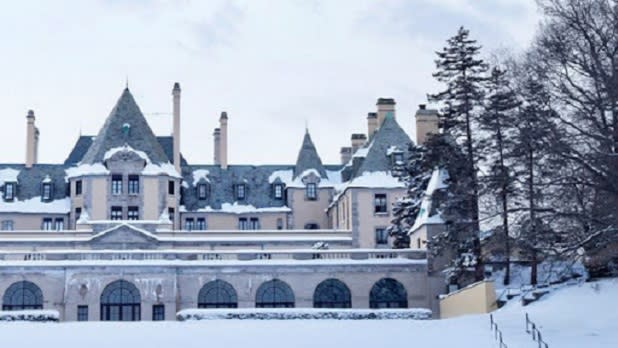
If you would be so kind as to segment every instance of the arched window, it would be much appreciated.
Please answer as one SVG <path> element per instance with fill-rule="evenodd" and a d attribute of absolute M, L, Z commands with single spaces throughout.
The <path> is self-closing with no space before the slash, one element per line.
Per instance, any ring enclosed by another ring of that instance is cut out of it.
<path fill-rule="evenodd" d="M 13 310 L 18 310 L 43 309 L 43 295 L 41 289 L 34 283 L 27 281 L 21 281 L 12 284 L 5 292 L 3 298 L 2 310 L 12 311 Z"/>
<path fill-rule="evenodd" d="M 278 279 L 274 279 L 264 283 L 258 288 L 256 296 L 256 308 L 292 308 L 295 306 L 294 293 L 288 284 Z"/>
<path fill-rule="evenodd" d="M 100 317 L 102 321 L 139 321 L 141 317 L 141 297 L 138 289 L 131 283 L 124 280 L 118 280 L 106 286 L 101 295 L 100 301 L 101 305 L 101 312 Z"/>
<path fill-rule="evenodd" d="M 231 284 L 221 280 L 216 280 L 205 284 L 199 292 L 198 299 L 198 308 L 236 308 L 238 307 L 236 291 Z"/>
<path fill-rule="evenodd" d="M 383 278 L 374 284 L 370 292 L 370 308 L 408 308 L 407 292 L 402 284 L 396 280 L 391 278 Z"/>
<path fill-rule="evenodd" d="M 322 282 L 316 287 L 313 298 L 314 308 L 351 308 L 351 297 L 349 288 L 342 282 L 336 279 L 327 279 Z"/>

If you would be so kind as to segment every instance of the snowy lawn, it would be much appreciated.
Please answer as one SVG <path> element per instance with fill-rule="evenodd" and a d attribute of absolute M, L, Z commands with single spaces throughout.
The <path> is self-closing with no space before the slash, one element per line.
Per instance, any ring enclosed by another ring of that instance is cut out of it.
<path fill-rule="evenodd" d="M 99 322 L 79 323 L 30 323 L 8 322 L 0 323 L 0 347 L 36 347 L 59 348 L 82 347 L 94 348 L 111 347 L 233 347 L 308 348 L 375 347 L 492 348 L 497 346 L 489 329 L 488 315 L 473 315 L 449 320 L 214 320 L 187 322 L 165 322 L 103 323 Z M 536 322 L 550 347 L 571 348 L 589 347 L 593 348 L 618 347 L 618 278 L 591 283 L 586 283 L 565 287 L 526 307 L 514 301 L 498 311 L 494 315 L 509 348 L 538 347 L 525 332 L 524 312 L 528 312 L 532 320 Z"/>

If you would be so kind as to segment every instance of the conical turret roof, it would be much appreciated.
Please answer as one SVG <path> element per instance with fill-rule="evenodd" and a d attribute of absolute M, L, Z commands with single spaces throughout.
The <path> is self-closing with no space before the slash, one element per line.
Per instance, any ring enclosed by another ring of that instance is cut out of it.
<path fill-rule="evenodd" d="M 316 170 L 322 178 L 327 178 L 326 172 L 323 166 L 321 159 L 318 154 L 314 144 L 312 140 L 308 130 L 306 130 L 301 148 L 298 155 L 295 167 L 294 174 L 294 178 L 300 175 L 306 171 L 312 169 Z"/>
<path fill-rule="evenodd" d="M 100 163 L 103 162 L 105 154 L 108 150 L 127 145 L 136 150 L 143 151 L 149 158 L 151 162 L 157 164 L 171 162 L 164 151 L 140 110 L 128 88 L 126 88 L 123 92 L 101 129 L 84 156 L 81 163 L 86 164 Z"/>

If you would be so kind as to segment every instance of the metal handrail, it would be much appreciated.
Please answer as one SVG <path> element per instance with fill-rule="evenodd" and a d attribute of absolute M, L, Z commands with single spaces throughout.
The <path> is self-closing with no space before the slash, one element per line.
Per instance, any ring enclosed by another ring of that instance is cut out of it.
<path fill-rule="evenodd" d="M 503 336 L 502 332 L 499 328 L 497 323 L 494 321 L 493 314 L 490 314 L 490 329 L 494 334 L 494 338 L 499 344 L 499 348 L 509 348 L 503 340 Z"/>
<path fill-rule="evenodd" d="M 548 343 L 543 340 L 542 335 L 540 331 L 535 323 L 529 319 L 529 316 L 527 312 L 525 313 L 526 325 L 526 333 L 531 334 L 533 341 L 539 342 L 538 343 L 538 348 L 549 348 L 549 347 Z"/>

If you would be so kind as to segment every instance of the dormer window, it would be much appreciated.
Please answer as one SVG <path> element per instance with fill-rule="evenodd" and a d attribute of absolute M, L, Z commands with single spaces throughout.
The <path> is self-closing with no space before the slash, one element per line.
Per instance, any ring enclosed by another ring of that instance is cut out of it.
<path fill-rule="evenodd" d="M 75 195 L 78 196 L 82 194 L 82 180 L 76 180 L 75 185 Z"/>
<path fill-rule="evenodd" d="M 201 183 L 197 185 L 197 195 L 199 200 L 206 200 L 208 195 L 208 188 L 207 184 L 203 183 Z"/>
<path fill-rule="evenodd" d="M 308 183 L 306 186 L 306 198 L 309 200 L 316 200 L 317 198 L 317 185 L 314 183 Z"/>
<path fill-rule="evenodd" d="M 244 184 L 237 184 L 236 187 L 236 199 L 239 200 L 244 200 L 246 197 L 246 185 Z"/>
<path fill-rule="evenodd" d="M 403 153 L 399 152 L 395 152 L 397 153 L 393 153 L 393 161 L 395 165 L 402 165 L 404 161 L 404 157 Z"/>
<path fill-rule="evenodd" d="M 42 186 L 42 191 L 41 196 L 43 201 L 50 201 L 52 198 L 52 187 L 51 183 L 43 183 Z"/>
<path fill-rule="evenodd" d="M 7 201 L 13 201 L 15 197 L 16 185 L 16 183 L 12 182 L 8 183 L 5 183 L 4 192 L 4 200 Z"/>
<path fill-rule="evenodd" d="M 274 198 L 279 200 L 282 199 L 283 199 L 283 194 L 284 188 L 283 184 L 275 184 L 273 189 L 274 191 Z"/>

